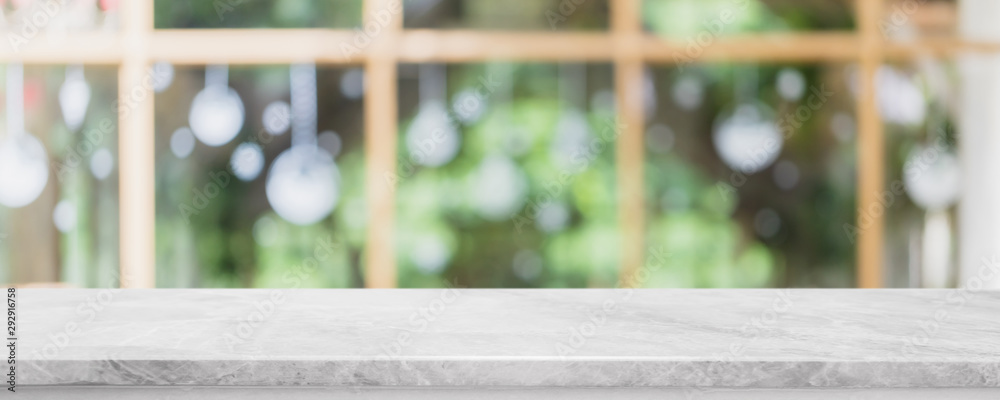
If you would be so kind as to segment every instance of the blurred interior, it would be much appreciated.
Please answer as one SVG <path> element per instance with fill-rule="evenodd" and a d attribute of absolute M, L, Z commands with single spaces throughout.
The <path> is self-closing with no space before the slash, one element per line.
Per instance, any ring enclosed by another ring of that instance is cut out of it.
<path fill-rule="evenodd" d="M 1000 12 L 989 0 L 516 0 L 403 0 L 401 19 L 375 0 L 136 0 L 70 0 L 50 13 L 42 0 L 0 0 L 0 29 L 21 39 L 0 51 L 5 71 L 0 152 L 0 280 L 15 285 L 74 287 L 286 287 L 297 281 L 318 288 L 386 287 L 567 288 L 634 286 L 655 288 L 880 287 L 956 287 L 999 247 L 995 152 L 995 90 L 981 82 L 996 82 L 1000 33 L 987 18 Z M 121 83 L 141 79 L 149 85 L 123 88 Z M 369 24 L 379 25 L 374 36 L 363 32 Z M 145 47 L 127 47 L 138 36 Z"/>

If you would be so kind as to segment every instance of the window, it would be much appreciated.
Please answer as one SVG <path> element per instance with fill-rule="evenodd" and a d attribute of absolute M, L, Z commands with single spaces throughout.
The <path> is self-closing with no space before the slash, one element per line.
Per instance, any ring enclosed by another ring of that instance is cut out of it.
<path fill-rule="evenodd" d="M 0 205 L 0 260 L 4 279 L 13 282 L 61 282 L 74 286 L 171 287 L 280 287 L 302 282 L 318 287 L 434 287 L 452 283 L 476 287 L 608 287 L 622 284 L 653 287 L 913 286 L 914 266 L 926 259 L 954 261 L 954 196 L 940 206 L 911 191 L 894 208 L 885 206 L 882 194 L 902 181 L 909 161 L 942 136 L 948 157 L 957 153 L 953 122 L 922 100 L 903 110 L 892 109 L 887 90 L 922 90 L 911 83 L 929 76 L 924 61 L 929 54 L 947 65 L 956 51 L 990 51 L 991 46 L 954 40 L 955 3 L 940 0 L 912 9 L 905 1 L 653 0 L 567 0 L 500 2 L 473 0 L 192 1 L 137 0 L 68 3 L 51 15 L 37 2 L 8 2 L 1 6 L 16 43 L 0 50 L 8 69 L 24 64 L 25 120 L 52 163 L 67 162 L 85 143 L 91 145 L 65 181 L 53 165 L 31 205 Z M 307 147 L 321 156 L 285 157 L 301 179 L 268 193 L 284 155 Z M 61 90 L 84 92 L 79 82 L 90 86 L 82 123 Z M 637 280 L 658 250 L 672 254 L 668 270 Z M 909 240 L 932 240 L 947 235 L 951 248 L 930 247 L 918 263 Z M 288 193 L 311 176 L 336 183 L 299 197 Z M 764 118 L 779 121 L 778 131 L 753 124 Z M 337 246 L 332 257 L 312 261 L 326 246 Z M 735 141 L 726 138 L 740 129 L 756 132 Z M 92 144 L 85 133 L 95 129 L 104 136 Z M 907 125 L 907 112 L 927 116 Z M 766 146 L 750 161 L 746 149 Z"/>

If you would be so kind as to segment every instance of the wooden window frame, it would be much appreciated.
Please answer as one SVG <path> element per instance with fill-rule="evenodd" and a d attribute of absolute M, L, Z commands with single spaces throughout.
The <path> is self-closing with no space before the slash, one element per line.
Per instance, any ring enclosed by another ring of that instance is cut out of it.
<path fill-rule="evenodd" d="M 153 62 L 166 61 L 175 64 L 288 64 L 298 62 L 364 66 L 367 85 L 364 102 L 366 188 L 369 220 L 364 270 L 367 288 L 397 287 L 396 257 L 393 242 L 395 197 L 383 174 L 396 169 L 397 123 L 397 63 L 454 63 L 494 61 L 556 62 L 571 61 L 613 63 L 619 117 L 625 126 L 616 151 L 622 255 L 619 272 L 626 277 L 637 271 L 644 261 L 645 213 L 643 190 L 643 144 L 642 69 L 645 64 L 670 64 L 686 59 L 686 41 L 659 37 L 641 31 L 641 0 L 610 0 L 610 29 L 602 32 L 515 32 L 460 30 L 403 29 L 401 8 L 360 52 L 346 57 L 340 44 L 352 43 L 356 31 L 344 29 L 153 29 L 153 0 L 126 0 L 121 2 L 121 28 L 114 34 L 97 32 L 76 34 L 56 43 L 38 39 L 16 52 L 0 45 L 0 62 L 20 62 L 28 64 L 67 64 L 74 63 L 118 65 L 119 101 L 130 101 L 129 112 L 119 112 L 120 250 L 121 287 L 129 288 L 155 288 L 154 98 L 151 91 L 141 89 Z M 971 42 L 953 38 L 926 38 L 904 43 L 886 41 L 880 29 L 886 3 L 879 0 L 853 0 L 857 31 L 766 33 L 719 37 L 696 58 L 697 62 L 857 62 L 860 67 L 860 95 L 856 105 L 858 124 L 857 204 L 875 204 L 884 188 L 884 131 L 875 100 L 875 73 L 883 61 L 915 59 L 924 56 L 947 57 L 963 51 L 1000 52 L 1000 44 Z M 884 217 L 878 216 L 859 235 L 856 266 L 858 288 L 876 288 L 884 286 L 883 257 Z M 364 0 L 364 22 L 374 22 L 374 13 L 398 7 L 399 0 Z"/>

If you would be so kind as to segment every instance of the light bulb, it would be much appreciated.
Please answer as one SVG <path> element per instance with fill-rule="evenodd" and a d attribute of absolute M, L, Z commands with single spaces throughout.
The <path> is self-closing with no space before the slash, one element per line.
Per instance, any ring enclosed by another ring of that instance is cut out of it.
<path fill-rule="evenodd" d="M 154 92 L 159 93 L 167 89 L 171 85 L 174 75 L 174 67 L 168 62 L 158 62 L 153 65 L 151 72 L 153 80 L 153 84 Z"/>
<path fill-rule="evenodd" d="M 697 77 L 693 75 L 685 75 L 678 79 L 674 84 L 671 90 L 671 97 L 675 103 L 682 109 L 686 111 L 691 111 L 701 106 L 704 95 L 704 86 L 701 80 Z"/>
<path fill-rule="evenodd" d="M 783 145 L 783 138 L 778 127 L 773 118 L 773 112 L 765 106 L 753 103 L 740 104 L 731 115 L 721 114 L 716 120 L 713 132 L 713 143 L 723 162 L 732 169 L 738 171 L 749 174 L 757 172 L 766 168 L 774 162 L 778 156 Z"/>
<path fill-rule="evenodd" d="M 536 279 L 541 273 L 543 269 L 543 262 L 542 257 L 532 250 L 528 249 L 522 249 L 515 254 L 512 261 L 512 266 L 514 274 L 522 280 L 530 282 Z"/>
<path fill-rule="evenodd" d="M 406 144 L 409 152 L 416 163 L 426 166 L 433 167 L 441 166 L 448 163 L 457 155 L 460 145 L 460 136 L 448 118 L 445 106 L 440 101 L 428 101 L 422 105 L 406 133 Z"/>
<path fill-rule="evenodd" d="M 455 98 L 452 104 L 452 108 L 455 114 L 462 123 L 466 125 L 470 125 L 476 122 L 483 116 L 488 105 L 486 97 L 479 95 L 475 90 L 469 89 L 464 89 L 455 95 Z"/>
<path fill-rule="evenodd" d="M 413 247 L 410 256 L 411 260 L 422 273 L 427 274 L 436 274 L 441 272 L 446 266 L 451 257 L 451 251 L 443 240 L 439 236 L 432 234 L 420 236 Z"/>
<path fill-rule="evenodd" d="M 76 132 L 82 125 L 91 96 L 91 90 L 89 84 L 83 79 L 82 68 L 76 73 L 67 73 L 67 77 L 64 83 L 60 89 L 58 97 L 65 124 L 71 132 Z"/>
<path fill-rule="evenodd" d="M 550 150 L 553 159 L 556 165 L 561 169 L 569 169 L 573 162 L 574 158 L 582 152 L 586 151 L 590 140 L 592 139 L 590 127 L 585 115 L 575 108 L 568 108 L 562 112 L 555 129 L 555 136 L 552 142 Z"/>
<path fill-rule="evenodd" d="M 264 155 L 260 146 L 255 143 L 246 142 L 238 145 L 231 156 L 230 166 L 237 178 L 243 181 L 252 181 L 259 175 L 264 165 Z"/>
<path fill-rule="evenodd" d="M 911 77 L 895 68 L 884 66 L 877 71 L 877 94 L 880 111 L 887 122 L 904 125 L 921 125 L 926 118 L 926 106 L 923 93 Z"/>
<path fill-rule="evenodd" d="M 342 150 L 343 143 L 341 137 L 336 133 L 332 131 L 324 131 L 318 135 L 317 140 L 318 145 L 329 153 L 334 158 L 338 157 Z"/>
<path fill-rule="evenodd" d="M 173 154 L 179 159 L 183 159 L 189 156 L 192 152 L 195 146 L 195 139 L 189 128 L 183 127 L 174 131 L 170 140 L 170 147 Z"/>
<path fill-rule="evenodd" d="M 263 112 L 262 121 L 266 131 L 270 134 L 276 136 L 284 134 L 289 129 L 291 122 L 291 107 L 287 102 L 281 101 L 276 101 L 267 105 Z"/>
<path fill-rule="evenodd" d="M 68 233 L 75 229 L 77 222 L 77 211 L 74 203 L 69 200 L 63 200 L 58 203 L 53 212 L 53 221 L 58 230 L 63 233 Z"/>
<path fill-rule="evenodd" d="M 365 85 L 364 78 L 364 70 L 361 68 L 353 68 L 344 73 L 341 78 L 340 85 L 341 92 L 347 99 L 359 99 L 363 94 Z"/>
<path fill-rule="evenodd" d="M 776 185 L 783 190 L 790 190 L 798 184 L 800 177 L 799 169 L 794 162 L 786 160 L 776 163 L 773 173 L 773 177 Z"/>
<path fill-rule="evenodd" d="M 279 154 L 269 170 L 265 191 L 268 200 L 275 212 L 285 220 L 298 225 L 310 225 L 321 220 L 330 214 L 336 206 L 339 195 L 339 170 L 333 161 L 333 157 L 323 149 L 316 146 L 301 145 L 292 147 Z"/>
<path fill-rule="evenodd" d="M 508 218 L 523 205 L 528 189 L 527 181 L 523 173 L 512 160 L 504 156 L 493 155 L 483 160 L 473 175 L 472 196 L 476 210 L 485 219 L 497 221 Z"/>
<path fill-rule="evenodd" d="M 539 210 L 535 222 L 537 228 L 544 232 L 555 232 L 562 231 L 568 223 L 570 214 L 568 208 L 563 204 L 555 201 L 554 203 L 544 207 Z"/>
<path fill-rule="evenodd" d="M 675 133 L 667 125 L 661 124 L 656 124 L 649 127 L 646 132 L 646 143 L 648 148 L 653 152 L 659 154 L 664 154 L 670 152 L 674 145 L 675 141 Z"/>
<path fill-rule="evenodd" d="M 778 93 L 785 101 L 798 101 L 804 95 L 806 87 L 806 80 L 802 73 L 796 69 L 790 68 L 786 68 L 779 71 L 776 84 Z"/>
<path fill-rule="evenodd" d="M 921 208 L 934 211 L 946 209 L 955 203 L 958 199 L 961 183 L 960 168 L 957 158 L 950 152 L 937 147 L 919 146 L 908 155 L 904 168 L 904 186 L 909 197 Z"/>
<path fill-rule="evenodd" d="M 93 176 L 99 180 L 105 180 L 110 174 L 112 172 L 114 163 L 112 154 L 107 148 L 101 148 L 94 152 L 90 160 L 90 169 Z"/>
<path fill-rule="evenodd" d="M 243 105 L 236 91 L 226 86 L 218 85 L 210 85 L 197 94 L 192 103 L 189 115 L 189 122 L 191 130 L 198 139 L 209 146 L 216 147 L 226 144 L 236 137 L 243 125 L 245 113 Z"/>
<path fill-rule="evenodd" d="M 40 141 L 31 134 L 25 132 L 19 135 L 8 135 L 0 145 L 0 204 L 13 208 L 23 207 L 31 203 L 39 197 L 46 185 L 49 177 L 48 160 L 44 147 Z"/>

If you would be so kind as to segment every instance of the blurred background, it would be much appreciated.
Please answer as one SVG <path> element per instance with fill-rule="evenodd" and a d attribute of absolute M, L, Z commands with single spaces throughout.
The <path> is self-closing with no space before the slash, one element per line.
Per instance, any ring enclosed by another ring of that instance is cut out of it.
<path fill-rule="evenodd" d="M 262 40 L 315 31 L 342 33 L 345 42 L 318 42 L 332 58 L 349 55 L 345 48 L 369 52 L 366 29 L 391 30 L 394 8 L 368 8 L 363 0 L 154 0 L 147 12 L 127 12 L 128 0 L 70 0 L 52 9 L 44 0 L 0 0 L 0 28 L 11 44 L 5 49 L 0 144 L 0 280 L 10 283 L 90 287 L 131 286 L 120 277 L 131 236 L 120 231 L 131 222 L 120 202 L 139 187 L 118 184 L 120 175 L 152 166 L 153 215 L 138 215 L 155 237 L 147 262 L 127 267 L 151 274 L 157 287 L 371 287 L 374 273 L 402 288 L 457 286 L 484 288 L 686 287 L 701 288 L 816 287 L 955 287 L 997 246 L 992 226 L 998 212 L 989 152 L 993 95 L 967 93 L 978 88 L 967 79 L 991 79 L 994 47 L 963 44 L 968 40 L 999 39 L 988 21 L 990 1 L 889 0 L 866 26 L 856 21 L 860 6 L 849 0 L 632 0 L 640 32 L 627 40 L 670 44 L 671 53 L 637 65 L 634 88 L 622 89 L 621 58 L 510 57 L 518 46 L 496 46 L 496 57 L 391 60 L 391 73 L 372 76 L 376 61 L 270 60 L 266 43 L 250 62 L 198 62 L 200 33 L 240 38 L 244 29 Z M 615 30 L 615 0 L 404 0 L 400 5 L 402 32 L 513 33 L 526 46 L 547 35 L 572 35 L 599 48 Z M 119 87 L 129 52 L 97 49 L 92 62 L 52 50 L 70 46 L 75 37 L 105 38 L 71 46 L 82 52 L 136 31 L 132 19 L 151 14 L 149 37 L 186 34 L 190 45 L 168 48 L 178 61 L 153 57 L 144 65 L 152 108 L 150 151 L 136 157 L 136 170 L 123 164 L 120 126 L 147 96 Z M 863 264 L 857 253 L 861 239 L 878 247 L 873 263 Z M 861 196 L 859 178 L 875 174 L 882 191 Z M 873 103 L 864 102 L 865 74 L 873 75 Z M 859 148 L 875 149 L 875 165 L 859 161 Z M 873 115 L 876 125 L 863 134 L 860 111 Z M 622 90 L 635 90 L 641 101 L 621 103 Z M 628 105 L 640 124 L 622 128 Z M 623 192 L 622 180 L 634 179 L 641 192 Z M 370 170 L 387 155 L 394 171 Z M 281 45 L 293 50 L 318 44 L 292 41 Z M 395 123 L 389 135 L 380 134 L 374 124 Z M 879 278 L 859 284 L 862 267 Z M 793 50 L 803 42 L 833 45 Z M 864 53 L 865 44 L 876 43 L 880 53 Z M 643 261 L 626 266 L 637 248 Z M 766 47 L 792 48 L 782 57 Z M 859 197 L 878 200 L 881 205 L 859 204 Z M 392 95 L 371 97 L 376 86 Z M 741 46 L 741 37 L 765 44 Z M 638 148 L 621 138 L 639 137 Z M 491 55 L 492 47 L 469 52 Z M 377 201 L 384 188 L 389 204 Z M 961 59 L 961 48 L 977 53 Z M 877 62 L 867 72 L 862 61 Z"/>

